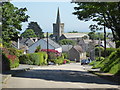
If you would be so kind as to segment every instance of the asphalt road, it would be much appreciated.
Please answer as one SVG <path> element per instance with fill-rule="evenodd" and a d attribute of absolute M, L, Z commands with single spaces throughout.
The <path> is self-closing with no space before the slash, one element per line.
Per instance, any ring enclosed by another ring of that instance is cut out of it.
<path fill-rule="evenodd" d="M 3 85 L 4 88 L 118 88 L 118 85 L 114 83 L 103 79 L 97 76 L 87 72 L 84 68 L 83 66 L 82 66 L 78 63 L 70 63 L 72 64 L 68 64 L 56 66 L 50 65 L 52 66 L 40 66 L 34 67 L 30 70 L 22 72 L 19 73 L 14 75 L 8 80 L 6 84 Z"/>

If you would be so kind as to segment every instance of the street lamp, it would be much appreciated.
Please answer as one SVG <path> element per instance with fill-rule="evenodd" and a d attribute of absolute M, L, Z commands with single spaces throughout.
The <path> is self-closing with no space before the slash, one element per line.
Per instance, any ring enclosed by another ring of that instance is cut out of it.
<path fill-rule="evenodd" d="M 20 42 L 19 40 L 20 38 L 20 34 L 18 34 L 18 46 L 17 46 L 19 50 L 20 46 Z"/>

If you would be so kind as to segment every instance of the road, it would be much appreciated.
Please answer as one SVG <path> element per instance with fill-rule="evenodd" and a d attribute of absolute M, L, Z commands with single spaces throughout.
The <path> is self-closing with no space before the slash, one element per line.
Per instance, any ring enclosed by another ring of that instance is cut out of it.
<path fill-rule="evenodd" d="M 6 84 L 3 85 L 4 88 L 118 88 L 118 85 L 114 83 L 103 79 L 97 76 L 87 72 L 88 71 L 84 70 L 83 66 L 82 66 L 78 63 L 70 63 L 72 64 L 67 64 L 55 66 L 56 65 L 46 66 L 42 66 L 34 67 L 30 70 L 22 72 L 19 73 L 13 76 L 8 80 Z"/>

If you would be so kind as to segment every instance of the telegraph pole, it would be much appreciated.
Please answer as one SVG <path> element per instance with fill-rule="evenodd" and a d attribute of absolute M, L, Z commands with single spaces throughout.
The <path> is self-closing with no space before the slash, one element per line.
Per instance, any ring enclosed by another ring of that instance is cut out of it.
<path fill-rule="evenodd" d="M 49 50 L 48 43 L 48 31 L 47 33 L 47 38 L 46 36 L 47 40 L 47 56 L 48 54 L 48 48 Z M 47 62 L 48 64 L 48 59 Z M 49 57 L 48 58 L 49 60 Z"/>
<path fill-rule="evenodd" d="M 47 34 L 47 55 L 48 53 L 48 48 L 49 50 L 48 43 L 48 31 Z"/>
<path fill-rule="evenodd" d="M 104 54 L 106 58 L 106 33 L 105 22 L 104 24 Z"/>

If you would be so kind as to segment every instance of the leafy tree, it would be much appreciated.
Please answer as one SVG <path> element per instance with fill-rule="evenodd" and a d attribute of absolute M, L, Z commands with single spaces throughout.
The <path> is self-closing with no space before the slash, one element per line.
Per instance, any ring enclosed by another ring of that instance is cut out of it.
<path fill-rule="evenodd" d="M 32 29 L 35 33 L 37 37 L 43 38 L 44 37 L 44 33 L 43 33 L 41 28 L 40 27 L 37 22 L 30 22 L 27 29 Z"/>
<path fill-rule="evenodd" d="M 25 8 L 21 8 L 19 9 L 9 2 L 2 2 L 2 37 L 5 42 L 8 42 L 12 40 L 15 41 L 17 40 L 19 31 L 23 29 L 20 28 L 22 27 L 21 23 L 24 22 L 26 22 L 28 20 L 29 16 L 24 13 L 28 10 Z"/>
<path fill-rule="evenodd" d="M 91 2 L 93 3 L 89 2 L 77 2 L 75 3 L 79 6 L 78 7 L 74 7 L 74 9 L 77 11 L 72 14 L 77 15 L 78 19 L 81 20 L 87 21 L 91 20 L 96 21 L 98 25 L 104 26 L 110 29 L 111 29 L 114 39 L 116 43 L 116 47 L 120 47 L 117 45 L 117 41 L 120 41 L 120 30 L 119 32 L 120 28 L 120 2 Z"/>
<path fill-rule="evenodd" d="M 28 30 L 24 30 L 26 31 L 22 33 L 21 36 L 25 38 L 27 38 L 31 37 L 31 38 L 33 37 L 37 37 L 35 33 L 32 29 L 26 29 Z"/>
<path fill-rule="evenodd" d="M 75 41 L 67 39 L 63 39 L 59 41 L 59 44 L 62 45 L 75 45 Z"/>
<path fill-rule="evenodd" d="M 90 39 L 95 40 L 99 40 L 99 37 L 101 41 L 102 40 L 104 39 L 104 35 L 102 33 L 98 34 L 100 33 L 91 32 L 89 33 L 88 34 Z"/>

